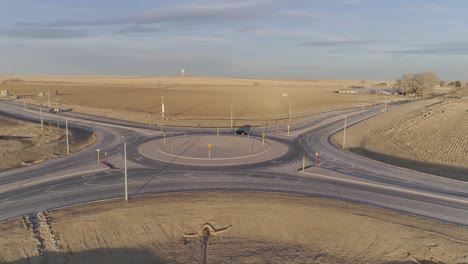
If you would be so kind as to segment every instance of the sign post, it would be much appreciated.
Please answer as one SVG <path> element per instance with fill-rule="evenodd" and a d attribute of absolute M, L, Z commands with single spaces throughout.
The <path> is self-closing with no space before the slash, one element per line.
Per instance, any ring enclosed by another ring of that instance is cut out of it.
<path fill-rule="evenodd" d="M 265 144 L 265 139 L 266 135 L 264 132 L 262 135 L 262 146 L 266 145 Z"/>
<path fill-rule="evenodd" d="M 208 146 L 208 156 L 210 159 L 211 155 L 211 152 L 212 144 L 209 143 Z"/>
<path fill-rule="evenodd" d="M 317 168 L 318 164 L 318 157 L 319 153 L 317 152 L 315 152 L 315 165 Z"/>
<path fill-rule="evenodd" d="M 100 161 L 100 149 L 97 149 L 97 162 L 99 165 Z"/>
<path fill-rule="evenodd" d="M 287 135 L 290 136 L 290 125 L 288 125 L 287 128 L 287 133 L 288 131 Z"/>

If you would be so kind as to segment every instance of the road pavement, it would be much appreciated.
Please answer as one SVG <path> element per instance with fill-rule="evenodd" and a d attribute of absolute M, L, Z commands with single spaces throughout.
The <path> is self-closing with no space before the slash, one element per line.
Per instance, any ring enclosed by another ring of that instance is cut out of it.
<path fill-rule="evenodd" d="M 60 114 L 67 117 L 70 127 L 92 130 L 99 138 L 94 145 L 80 152 L 36 165 L 0 172 L 0 220 L 12 218 L 27 214 L 34 214 L 40 211 L 107 199 L 122 199 L 124 195 L 123 142 L 127 141 L 128 179 L 130 202 L 134 196 L 166 192 L 218 190 L 260 191 L 289 193 L 330 198 L 367 204 L 468 226 L 468 202 L 467 183 L 408 170 L 368 159 L 341 150 L 330 144 L 330 136 L 343 129 L 345 114 L 348 126 L 382 113 L 381 106 L 364 109 L 347 109 L 311 116 L 291 125 L 289 137 L 286 127 L 257 127 L 250 130 L 251 136 L 259 138 L 265 133 L 267 138 L 288 147 L 281 155 L 254 163 L 216 166 L 173 163 L 169 160 L 161 161 L 141 154 L 140 147 L 148 142 L 174 137 L 197 135 L 217 136 L 217 128 L 183 128 L 165 127 L 163 136 L 162 128 L 68 112 Z M 39 123 L 39 110 L 37 106 L 20 104 L 8 101 L 0 101 L 0 114 Z M 109 166 L 96 162 L 97 148 L 109 153 Z M 220 129 L 220 135 L 230 136 L 235 129 Z M 46 113 L 45 122 L 56 122 L 55 115 Z M 397 103 L 387 105 L 388 112 L 397 107 Z M 315 152 L 319 153 L 317 162 L 319 166 L 315 166 Z M 301 169 L 305 158 L 305 170 Z"/>

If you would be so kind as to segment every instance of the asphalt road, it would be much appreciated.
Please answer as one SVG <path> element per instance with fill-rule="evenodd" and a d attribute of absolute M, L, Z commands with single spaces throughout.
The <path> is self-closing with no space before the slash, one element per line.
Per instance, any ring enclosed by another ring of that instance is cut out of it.
<path fill-rule="evenodd" d="M 31 215 L 40 211 L 107 199 L 117 198 L 122 199 L 124 192 L 123 151 L 123 139 L 127 142 L 129 201 L 135 196 L 154 193 L 186 191 L 227 190 L 278 192 L 324 197 L 367 204 L 402 211 L 421 216 L 468 226 L 468 183 L 412 171 L 367 159 L 341 150 L 332 145 L 329 140 L 331 135 L 343 129 L 345 114 L 348 126 L 381 113 L 381 105 L 366 109 L 346 109 L 312 116 L 292 125 L 288 136 L 286 127 L 265 127 L 253 128 L 250 132 L 252 136 L 260 137 L 265 132 L 268 140 L 275 140 L 289 146 L 289 152 L 272 160 L 251 164 L 227 166 L 195 166 L 161 162 L 147 158 L 139 153 L 138 148 L 143 143 L 164 137 L 160 127 L 154 127 L 128 122 L 84 115 L 70 112 L 62 113 L 62 117 L 67 116 L 70 127 L 92 130 L 99 136 L 96 144 L 80 152 L 41 164 L 0 172 L 0 220 L 12 218 L 27 214 Z M 0 114 L 39 123 L 39 112 L 37 107 L 0 100 Z M 216 135 L 216 128 L 164 128 L 166 137 L 195 134 Z M 108 152 L 110 166 L 96 163 L 97 149 Z M 55 115 L 50 114 L 45 116 L 45 122 L 56 123 Z M 220 134 L 231 134 L 234 129 L 221 129 Z M 315 152 L 319 153 L 317 168 L 315 164 Z M 306 169 L 302 172 L 302 163 L 305 156 Z M 390 111 L 399 104 L 392 104 L 387 107 Z"/>

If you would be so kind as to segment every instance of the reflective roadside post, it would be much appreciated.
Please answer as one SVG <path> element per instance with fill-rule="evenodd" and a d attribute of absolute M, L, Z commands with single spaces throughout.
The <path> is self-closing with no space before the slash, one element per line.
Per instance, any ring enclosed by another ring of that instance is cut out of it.
<path fill-rule="evenodd" d="M 97 162 L 99 165 L 100 161 L 100 149 L 97 149 Z"/>
<path fill-rule="evenodd" d="M 287 135 L 290 136 L 290 125 L 288 125 L 287 128 Z"/>
<path fill-rule="evenodd" d="M 266 145 L 265 144 L 265 139 L 266 135 L 264 132 L 262 135 L 262 146 Z"/>
<path fill-rule="evenodd" d="M 319 153 L 317 152 L 315 152 L 315 166 L 318 167 L 318 157 Z"/>
<path fill-rule="evenodd" d="M 209 159 L 211 156 L 211 152 L 212 144 L 208 144 L 208 155 Z"/>
<path fill-rule="evenodd" d="M 107 157 L 108 153 L 106 152 L 104 152 L 105 156 L 104 164 L 107 165 L 108 164 L 107 161 Z"/>

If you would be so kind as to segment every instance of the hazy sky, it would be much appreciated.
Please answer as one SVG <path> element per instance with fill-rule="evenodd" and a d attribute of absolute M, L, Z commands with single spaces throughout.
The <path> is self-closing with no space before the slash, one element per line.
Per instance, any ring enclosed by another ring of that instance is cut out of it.
<path fill-rule="evenodd" d="M 281 78 L 395 79 L 404 72 L 437 71 L 442 79 L 467 79 L 468 59 L 468 1 L 392 0 L 241 0 L 234 1 L 204 0 L 181 1 L 153 0 L 0 0 L 0 75 L 45 74 L 114 75 L 178 75 L 183 67 L 188 75 L 205 76 Z"/>

